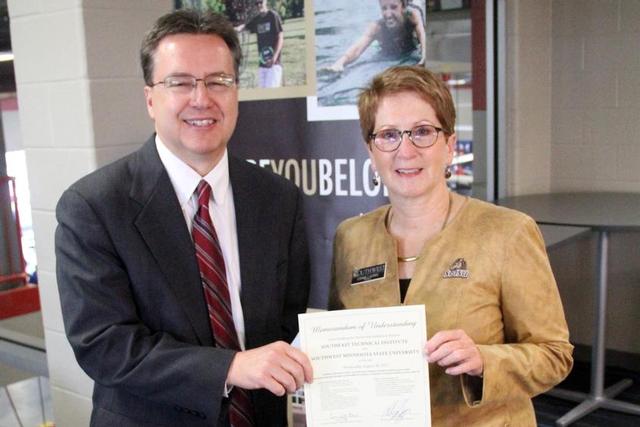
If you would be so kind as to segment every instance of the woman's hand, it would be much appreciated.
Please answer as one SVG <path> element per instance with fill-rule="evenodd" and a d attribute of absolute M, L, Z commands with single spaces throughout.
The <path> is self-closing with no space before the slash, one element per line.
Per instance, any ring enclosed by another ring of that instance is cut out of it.
<path fill-rule="evenodd" d="M 428 340 L 425 346 L 425 351 L 428 363 L 436 363 L 440 366 L 446 368 L 445 372 L 450 375 L 454 375 L 467 374 L 473 376 L 481 376 L 483 372 L 483 361 L 480 353 L 477 347 L 471 338 L 462 330 L 453 330 L 441 331 L 435 334 L 432 338 Z"/>

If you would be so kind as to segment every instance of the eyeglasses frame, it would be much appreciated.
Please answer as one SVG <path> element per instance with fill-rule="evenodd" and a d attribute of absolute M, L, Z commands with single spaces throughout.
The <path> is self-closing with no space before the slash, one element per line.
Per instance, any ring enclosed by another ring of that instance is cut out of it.
<path fill-rule="evenodd" d="M 408 138 L 412 145 L 418 149 L 426 149 L 431 147 L 435 145 L 441 132 L 445 135 L 449 134 L 442 128 L 431 124 L 425 124 L 423 125 L 418 125 L 409 130 L 391 129 L 383 129 L 377 132 L 369 134 L 369 139 L 368 143 L 376 147 L 379 151 L 388 153 L 398 150 L 402 142 L 404 135 L 407 134 Z M 400 136 L 399 141 L 394 149 L 388 150 L 384 150 L 379 147 L 375 142 L 376 137 L 380 132 L 386 130 L 396 130 L 400 132 Z M 434 137 L 433 143 L 427 146 L 421 146 L 417 145 L 413 139 L 412 132 L 417 128 L 421 127 L 423 126 L 429 126 L 435 129 L 437 133 L 435 139 Z"/>
<path fill-rule="evenodd" d="M 192 93 L 196 90 L 198 82 L 202 82 L 205 89 L 209 93 L 209 89 L 206 84 L 206 80 L 213 77 L 223 78 L 223 80 L 220 80 L 220 85 L 227 89 L 232 87 L 238 82 L 234 76 L 224 73 L 214 73 L 216 74 L 211 74 L 203 78 L 196 78 L 195 76 L 185 75 L 171 75 L 164 78 L 163 80 L 150 84 L 149 87 L 154 87 L 158 85 L 162 85 L 166 88 L 170 90 L 173 88 L 167 86 L 167 80 L 171 78 L 177 78 L 175 77 L 186 78 L 190 78 L 192 82 L 191 87 L 191 91 L 188 93 Z"/>

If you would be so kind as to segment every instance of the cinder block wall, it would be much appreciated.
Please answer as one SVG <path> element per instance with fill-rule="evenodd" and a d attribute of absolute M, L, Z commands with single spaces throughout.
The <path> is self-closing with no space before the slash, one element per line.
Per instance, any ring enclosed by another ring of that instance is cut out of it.
<path fill-rule="evenodd" d="M 507 20 L 507 190 L 509 195 L 547 192 L 582 191 L 619 191 L 640 192 L 640 88 L 640 0 L 507 0 L 506 4 Z M 640 318 L 637 307 L 640 302 L 640 263 L 638 257 L 640 233 L 612 233 L 609 250 L 609 309 L 607 315 L 607 348 L 640 355 L 640 341 L 634 331 L 640 330 Z M 563 299 L 573 342 L 590 346 L 592 334 L 593 291 L 595 278 L 595 239 L 591 237 L 575 241 L 551 252 L 550 256 Z"/>
<path fill-rule="evenodd" d="M 31 192 L 42 309 L 56 424 L 62 426 L 88 426 L 93 383 L 78 366 L 64 334 L 55 274 L 54 241 L 55 220 L 54 209 L 61 192 L 74 181 L 98 167 L 132 151 L 148 138 L 153 129 L 144 105 L 143 83 L 138 63 L 138 47 L 144 32 L 158 16 L 170 10 L 173 5 L 172 0 L 8 0 L 22 136 L 26 152 Z"/>
<path fill-rule="evenodd" d="M 505 186 L 507 195 L 514 195 L 549 192 L 551 187 L 551 162 L 550 157 L 552 140 L 551 129 L 551 84 L 552 80 L 551 69 L 551 22 L 552 0 L 507 0 L 506 5 L 506 101 L 506 153 L 507 157 Z"/>
<path fill-rule="evenodd" d="M 580 2 L 554 0 L 552 4 L 551 59 L 551 191 L 619 191 L 640 192 L 640 38 L 640 0 L 585 0 Z M 640 343 L 637 332 L 640 328 L 640 264 L 639 260 L 640 232 L 628 233 L 612 233 L 609 248 L 607 348 L 640 355 Z M 593 331 L 591 316 L 593 311 L 595 272 L 595 237 L 573 243 L 569 248 L 552 254 L 554 267 L 560 283 L 574 343 L 590 344 Z"/>
<path fill-rule="evenodd" d="M 626 191 L 636 192 L 640 191 L 640 101 L 640 0 L 589 0 L 580 2 L 566 1 L 554 1 L 552 5 L 552 141 L 551 150 L 552 168 L 551 179 L 553 191 L 583 190 Z"/>

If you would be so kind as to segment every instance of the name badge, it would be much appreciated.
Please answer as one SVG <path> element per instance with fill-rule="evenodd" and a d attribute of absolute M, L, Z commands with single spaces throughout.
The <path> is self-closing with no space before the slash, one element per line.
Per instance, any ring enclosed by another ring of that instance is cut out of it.
<path fill-rule="evenodd" d="M 376 265 L 353 270 L 352 273 L 351 286 L 358 285 L 377 280 L 385 278 L 386 268 L 386 263 Z"/>

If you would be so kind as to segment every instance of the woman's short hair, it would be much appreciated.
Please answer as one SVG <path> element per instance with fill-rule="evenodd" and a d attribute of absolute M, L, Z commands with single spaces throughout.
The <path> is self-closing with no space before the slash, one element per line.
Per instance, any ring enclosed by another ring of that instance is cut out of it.
<path fill-rule="evenodd" d="M 242 50 L 234 27 L 225 16 L 207 11 L 204 12 L 192 9 L 182 9 L 170 12 L 160 17 L 146 34 L 142 42 L 140 53 L 141 64 L 144 80 L 147 85 L 151 85 L 153 76 L 154 56 L 158 46 L 165 37 L 178 34 L 215 35 L 223 39 L 230 51 L 234 62 L 234 67 L 237 79 L 239 75 L 239 70 L 242 59 Z"/>
<path fill-rule="evenodd" d="M 368 143 L 375 126 L 375 117 L 382 98 L 388 95 L 404 92 L 410 92 L 415 93 L 431 105 L 434 110 L 444 132 L 448 135 L 454 134 L 456 114 L 454 104 L 449 90 L 446 84 L 436 75 L 422 66 L 396 66 L 388 69 L 374 77 L 371 83 L 359 94 L 358 105 L 360 123 L 363 139 Z"/>

